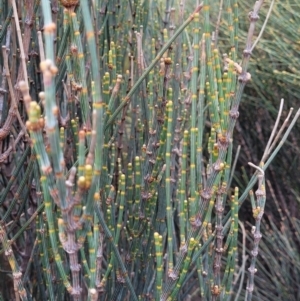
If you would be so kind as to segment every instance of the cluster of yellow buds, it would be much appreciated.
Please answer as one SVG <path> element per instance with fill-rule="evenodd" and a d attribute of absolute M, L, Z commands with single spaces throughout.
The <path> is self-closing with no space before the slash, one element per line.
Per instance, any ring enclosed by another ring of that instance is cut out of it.
<path fill-rule="evenodd" d="M 37 131 L 43 129 L 44 125 L 44 120 L 41 116 L 41 109 L 39 104 L 35 101 L 31 101 L 29 105 L 29 110 L 28 115 L 29 119 L 26 123 L 26 125 L 29 131 Z"/>
<path fill-rule="evenodd" d="M 78 180 L 78 185 L 80 188 L 85 190 L 90 188 L 92 182 L 93 170 L 92 165 L 88 164 L 85 166 L 84 172 L 85 170 L 85 174 L 84 176 L 80 176 Z"/>

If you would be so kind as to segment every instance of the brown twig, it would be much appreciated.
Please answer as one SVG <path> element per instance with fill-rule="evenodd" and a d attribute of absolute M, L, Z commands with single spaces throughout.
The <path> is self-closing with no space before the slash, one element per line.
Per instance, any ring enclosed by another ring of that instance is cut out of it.
<path fill-rule="evenodd" d="M 18 72 L 18 77 L 16 82 L 18 83 L 25 79 L 28 88 L 28 81 L 26 65 L 26 60 L 25 60 L 28 55 L 28 51 L 31 38 L 31 31 L 32 19 L 34 12 L 34 0 L 27 0 L 27 14 L 25 20 L 25 28 L 23 38 L 22 37 L 19 23 L 19 19 L 17 10 L 15 0 L 12 0 L 12 6 L 13 4 L 15 22 L 18 35 L 22 63 L 19 67 Z M 3 126 L 0 130 L 0 140 L 4 139 L 9 135 L 12 124 L 16 116 L 14 107 L 11 107 L 9 111 L 8 115 Z M 17 83 L 14 91 L 16 105 L 18 105 L 20 99 L 22 95 Z"/>
<path fill-rule="evenodd" d="M 12 109 L 14 110 L 18 120 L 24 132 L 28 136 L 26 127 L 22 120 L 22 119 L 19 112 L 17 104 L 13 87 L 11 79 L 10 70 L 9 72 L 8 57 L 7 53 L 8 49 L 5 47 L 7 46 L 2 46 L 3 59 L 4 59 L 5 74 L 6 76 L 10 94 L 11 98 L 12 105 Z"/>

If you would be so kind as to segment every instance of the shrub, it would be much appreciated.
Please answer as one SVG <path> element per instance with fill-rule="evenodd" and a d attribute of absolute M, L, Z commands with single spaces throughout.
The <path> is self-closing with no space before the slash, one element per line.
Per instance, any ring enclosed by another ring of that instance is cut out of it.
<path fill-rule="evenodd" d="M 62 1 L 60 6 L 56 2 L 28 0 L 23 7 L 12 0 L 12 7 L 6 3 L 2 9 L 7 18 L 3 23 L 0 36 L 3 47 L 1 62 L 3 70 L 1 97 L 3 126 L 0 134 L 5 150 L 0 161 L 7 163 L 2 170 L 1 215 L 0 237 L 6 290 L 2 289 L 2 299 L 43 300 L 182 300 L 198 296 L 203 300 L 229 300 L 233 289 L 238 251 L 238 211 L 249 192 L 255 221 L 252 256 L 248 270 L 247 300 L 252 300 L 261 222 L 265 205 L 265 171 L 285 141 L 299 115 L 299 110 L 286 130 L 286 121 L 276 137 L 277 122 L 261 160 L 251 165 L 255 173 L 242 193 L 230 184 L 233 176 L 233 133 L 244 88 L 252 76 L 247 72 L 258 13 L 263 1 L 256 2 L 250 16 L 249 28 L 244 51 L 238 51 L 238 1 L 226 1 L 223 26 L 210 8 L 208 0 L 198 5 L 187 17 L 183 2 L 175 9 L 170 2 L 144 1 Z M 218 37 L 227 43 L 228 54 L 222 56 L 218 49 Z M 256 197 L 251 191 L 257 181 Z"/>

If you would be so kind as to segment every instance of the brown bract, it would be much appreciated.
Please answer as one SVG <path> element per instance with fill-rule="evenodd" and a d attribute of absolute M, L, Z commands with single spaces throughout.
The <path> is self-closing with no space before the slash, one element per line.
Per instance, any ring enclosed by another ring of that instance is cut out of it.
<path fill-rule="evenodd" d="M 70 8 L 76 6 L 78 4 L 79 0 L 60 0 L 61 5 L 62 5 L 66 8 Z"/>

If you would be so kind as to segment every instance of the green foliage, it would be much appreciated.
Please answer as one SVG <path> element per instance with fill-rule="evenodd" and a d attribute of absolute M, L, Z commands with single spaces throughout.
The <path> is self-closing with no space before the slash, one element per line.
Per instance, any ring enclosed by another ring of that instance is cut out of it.
<path fill-rule="evenodd" d="M 247 24 L 248 34 L 240 43 L 246 45 L 244 51 L 238 49 L 240 38 L 238 23 L 239 13 L 237 1 L 224 1 L 225 13 L 218 16 L 219 5 L 210 7 L 208 0 L 186 11 L 182 4 L 175 4 L 170 1 L 85 1 L 41 1 L 28 0 L 24 6 L 17 6 L 14 0 L 10 3 L 1 3 L 1 24 L 0 40 L 3 45 L 0 63 L 3 71 L 0 97 L 1 119 L 0 140 L 5 151 L 2 155 L 0 229 L 2 273 L 9 289 L 1 291 L 1 299 L 44 300 L 185 300 L 194 297 L 204 300 L 230 300 L 237 287 L 243 285 L 243 278 L 236 277 L 238 259 L 242 250 L 238 245 L 239 208 L 249 194 L 255 221 L 247 289 L 234 297 L 250 300 L 255 293 L 254 282 L 261 234 L 260 229 L 266 201 L 265 171 L 286 140 L 299 115 L 299 110 L 287 128 L 287 121 L 276 136 L 278 121 L 261 158 L 250 164 L 256 171 L 242 192 L 231 184 L 234 174 L 233 133 L 239 114 L 239 107 L 245 86 L 251 77 L 248 68 L 258 14 L 263 1 L 256 2 Z M 226 55 L 221 55 L 219 47 L 228 50 Z M 257 181 L 258 185 L 254 196 L 252 189 Z M 268 252 L 266 242 L 262 254 Z"/>
<path fill-rule="evenodd" d="M 257 161 L 263 152 L 264 147 L 272 130 L 272 125 L 276 117 L 279 104 L 281 99 L 286 100 L 283 109 L 283 117 L 287 118 L 290 108 L 298 109 L 299 103 L 298 91 L 299 63 L 297 56 L 299 45 L 299 29 L 294 25 L 300 22 L 298 10 L 300 5 L 299 1 L 288 0 L 284 2 L 275 2 L 266 27 L 260 40 L 253 52 L 253 60 L 250 61 L 249 68 L 252 78 L 245 90 L 235 137 L 242 148 L 239 160 L 239 165 L 244 166 L 244 161 Z M 279 156 L 273 162 L 268 174 L 269 186 L 280 199 L 280 203 L 286 203 L 292 215 L 299 211 L 295 209 L 295 200 L 299 198 L 298 177 L 300 165 L 298 160 L 299 146 L 299 123 L 295 124 L 295 129 L 292 133 L 286 148 L 282 149 Z M 240 1 L 241 16 L 246 15 L 252 4 L 248 1 Z M 270 5 L 266 3 L 261 10 L 260 16 L 263 21 L 267 13 Z M 240 17 L 241 36 L 244 36 L 248 26 Z M 271 210 L 274 206 L 273 197 L 269 194 L 267 208 Z M 258 22 L 258 28 L 261 28 L 263 22 Z M 241 177 L 241 172 L 237 176 Z M 299 218 L 299 214 L 294 215 Z"/>

